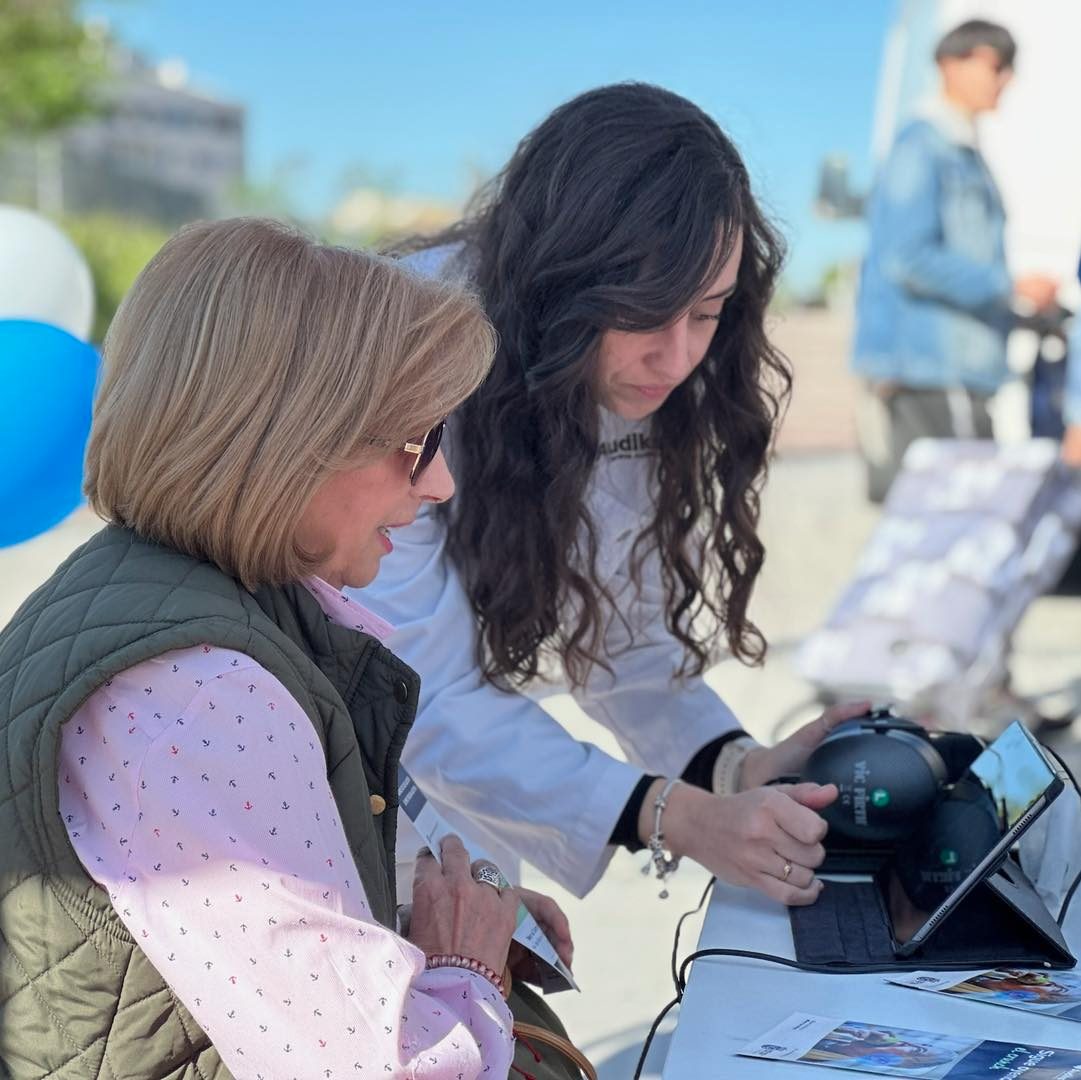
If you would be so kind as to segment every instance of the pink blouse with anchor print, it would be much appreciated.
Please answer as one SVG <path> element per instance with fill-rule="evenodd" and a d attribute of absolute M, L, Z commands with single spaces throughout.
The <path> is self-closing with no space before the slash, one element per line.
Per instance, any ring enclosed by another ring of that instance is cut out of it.
<path fill-rule="evenodd" d="M 163 654 L 120 673 L 90 697 L 63 729 L 60 758 L 60 806 L 73 847 L 90 875 L 105 889 L 128 930 L 209 1036 L 232 1074 L 240 1078 L 395 1076 L 442 1078 L 507 1077 L 513 1053 L 510 1012 L 490 981 L 459 967 L 426 971 L 424 953 L 373 920 L 329 788 L 323 751 L 306 715 L 277 679 L 243 653 L 204 645 Z M 391 630 L 387 623 L 316 578 L 306 583 L 331 621 L 381 637 Z"/>

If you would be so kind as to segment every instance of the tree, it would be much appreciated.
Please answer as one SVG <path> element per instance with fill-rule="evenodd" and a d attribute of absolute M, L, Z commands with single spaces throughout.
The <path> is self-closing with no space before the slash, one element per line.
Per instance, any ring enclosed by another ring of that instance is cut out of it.
<path fill-rule="evenodd" d="M 13 135 L 33 137 L 61 128 L 98 110 L 96 91 L 106 72 L 106 43 L 104 34 L 95 33 L 79 20 L 75 0 L 0 0 L 0 140 Z"/>
<path fill-rule="evenodd" d="M 97 342 L 102 340 L 119 304 L 139 273 L 168 237 L 170 231 L 158 225 L 131 220 L 116 214 L 99 213 L 66 218 L 59 222 L 86 259 L 95 284 L 96 314 L 91 340 Z"/>

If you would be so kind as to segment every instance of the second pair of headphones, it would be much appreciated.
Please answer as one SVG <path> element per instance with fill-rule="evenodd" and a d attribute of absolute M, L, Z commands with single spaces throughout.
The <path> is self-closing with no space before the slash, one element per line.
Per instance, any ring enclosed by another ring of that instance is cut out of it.
<path fill-rule="evenodd" d="M 800 779 L 838 786 L 839 798 L 821 812 L 830 827 L 826 849 L 845 853 L 849 867 L 862 851 L 891 864 L 910 899 L 925 910 L 934 907 L 972 870 L 1001 835 L 999 820 L 988 791 L 966 771 L 986 745 L 977 736 L 958 732 L 930 732 L 885 708 L 839 725 L 811 754 Z"/>

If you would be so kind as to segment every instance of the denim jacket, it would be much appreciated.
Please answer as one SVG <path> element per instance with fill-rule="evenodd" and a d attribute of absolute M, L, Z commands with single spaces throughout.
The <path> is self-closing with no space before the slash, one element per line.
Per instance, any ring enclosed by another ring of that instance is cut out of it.
<path fill-rule="evenodd" d="M 941 105 L 925 117 L 912 121 L 901 131 L 877 179 L 868 205 L 869 243 L 861 274 L 853 362 L 855 372 L 874 382 L 889 381 L 912 387 L 964 386 L 979 393 L 993 393 L 1007 376 L 1006 339 L 1013 318 L 1009 306 L 1011 285 L 1004 254 L 1004 210 L 997 187 L 962 118 Z"/>

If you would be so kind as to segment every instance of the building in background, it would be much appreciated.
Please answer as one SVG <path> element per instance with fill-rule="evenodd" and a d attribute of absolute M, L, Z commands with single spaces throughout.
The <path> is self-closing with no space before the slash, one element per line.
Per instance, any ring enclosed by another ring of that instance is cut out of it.
<path fill-rule="evenodd" d="M 245 109 L 188 86 L 184 64 L 173 60 L 152 66 L 136 53 L 116 47 L 109 58 L 113 76 L 107 87 L 101 115 L 53 135 L 9 147 L 0 172 L 0 200 L 32 205 L 50 216 L 108 211 L 172 227 L 193 219 L 218 216 L 224 210 L 229 194 L 245 180 Z"/>

